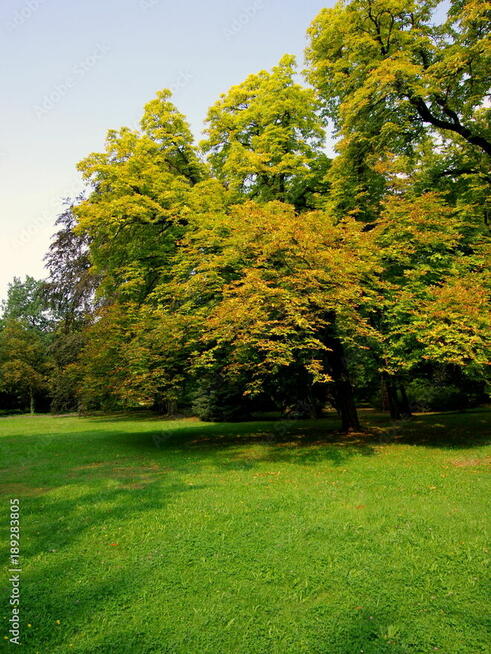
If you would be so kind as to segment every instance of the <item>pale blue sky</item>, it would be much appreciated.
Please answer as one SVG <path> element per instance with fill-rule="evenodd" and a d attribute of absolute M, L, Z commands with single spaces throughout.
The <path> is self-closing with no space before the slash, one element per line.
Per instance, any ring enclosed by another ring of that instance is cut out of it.
<path fill-rule="evenodd" d="M 333 4 L 332 0 L 220 0 L 170 2 L 166 0 L 5 0 L 0 5 L 0 53 L 2 64 L 2 89 L 0 135 L 0 225 L 2 237 L 0 248 L 0 297 L 4 297 L 8 283 L 14 275 L 43 277 L 42 258 L 47 249 L 63 196 L 75 196 L 82 187 L 75 165 L 85 154 L 102 149 L 107 129 L 136 124 L 145 103 L 162 87 L 175 87 L 175 103 L 188 116 L 195 134 L 199 136 L 206 110 L 219 94 L 251 73 L 274 65 L 285 52 L 297 54 L 302 65 L 306 28 L 321 8 Z"/>
<path fill-rule="evenodd" d="M 13 276 L 44 276 L 42 259 L 48 247 L 63 197 L 73 197 L 83 188 L 75 166 L 86 154 L 103 149 L 106 130 L 124 125 L 136 126 L 144 104 L 162 87 L 174 88 L 176 105 L 189 117 L 195 135 L 199 138 L 206 111 L 219 95 L 251 73 L 272 66 L 286 53 L 296 54 L 302 67 L 307 27 L 323 6 L 333 6 L 335 0 L 216 0 L 171 2 L 167 0 L 2 0 L 0 4 L 0 56 L 2 64 L 0 116 L 0 299 L 5 297 L 7 285 Z M 439 18 L 445 11 L 446 0 L 440 4 Z"/>

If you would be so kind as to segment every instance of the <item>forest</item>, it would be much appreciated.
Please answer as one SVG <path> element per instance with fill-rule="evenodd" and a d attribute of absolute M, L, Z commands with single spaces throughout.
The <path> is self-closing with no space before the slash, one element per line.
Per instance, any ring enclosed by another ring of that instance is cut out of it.
<path fill-rule="evenodd" d="M 486 402 L 490 335 L 488 254 L 491 211 L 489 200 L 491 142 L 489 1 L 451 0 L 445 20 L 434 22 L 435 0 L 350 0 L 321 11 L 309 26 L 304 69 L 288 54 L 271 69 L 252 74 L 220 96 L 207 112 L 202 142 L 196 142 L 185 116 L 175 107 L 170 90 L 160 90 L 144 107 L 138 128 L 109 129 L 103 151 L 87 155 L 77 166 L 86 188 L 79 197 L 67 199 L 46 258 L 47 278 L 14 277 L 3 305 L 0 329 L 0 412 L 106 412 L 145 409 L 172 416 L 193 415 L 207 421 L 239 421 L 270 413 L 290 419 L 318 418 L 327 407 L 336 410 L 342 432 L 360 432 L 359 406 L 372 406 L 387 411 L 394 421 L 415 412 L 466 409 Z"/>

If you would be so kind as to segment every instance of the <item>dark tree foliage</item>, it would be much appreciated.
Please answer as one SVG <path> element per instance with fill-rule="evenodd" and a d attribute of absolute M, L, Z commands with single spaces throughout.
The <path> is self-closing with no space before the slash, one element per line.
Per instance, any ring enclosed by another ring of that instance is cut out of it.
<path fill-rule="evenodd" d="M 76 324 L 85 321 L 95 308 L 96 304 L 95 296 L 98 280 L 91 270 L 89 251 L 90 251 L 90 240 L 88 234 L 75 231 L 77 221 L 72 208 L 82 201 L 84 197 L 79 197 L 73 202 L 69 200 L 65 201 L 66 207 L 57 220 L 55 225 L 59 228 L 45 257 L 45 263 L 49 273 L 49 277 L 42 288 L 46 304 L 50 307 L 56 320 L 64 323 L 66 329 L 71 329 Z"/>

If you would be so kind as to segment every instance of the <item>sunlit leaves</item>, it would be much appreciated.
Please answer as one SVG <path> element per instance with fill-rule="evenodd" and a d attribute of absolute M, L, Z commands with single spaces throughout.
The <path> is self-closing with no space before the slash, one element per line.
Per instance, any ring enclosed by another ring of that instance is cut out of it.
<path fill-rule="evenodd" d="M 315 202 L 314 194 L 322 188 L 322 178 L 329 162 L 322 151 L 324 129 L 318 113 L 319 103 L 313 90 L 301 86 L 295 79 L 295 59 L 291 56 L 284 56 L 271 72 L 264 71 L 250 76 L 241 84 L 233 87 L 210 108 L 207 120 L 206 139 L 202 144 L 215 175 L 235 193 L 236 201 L 245 196 L 261 201 L 280 200 L 290 202 L 302 207 Z"/>

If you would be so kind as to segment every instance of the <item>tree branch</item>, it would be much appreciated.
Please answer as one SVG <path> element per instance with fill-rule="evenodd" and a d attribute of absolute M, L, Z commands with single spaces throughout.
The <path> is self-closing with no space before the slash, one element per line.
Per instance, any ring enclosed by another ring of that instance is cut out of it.
<path fill-rule="evenodd" d="M 463 137 L 467 142 L 480 148 L 491 157 L 491 143 L 484 137 L 479 135 L 473 134 L 470 129 L 460 123 L 459 119 L 456 113 L 451 110 L 447 107 L 446 110 L 442 107 L 445 114 L 452 120 L 449 121 L 439 118 L 433 114 L 422 98 L 408 97 L 409 102 L 414 106 L 422 120 L 431 124 L 439 129 L 451 131 L 456 133 Z"/>

